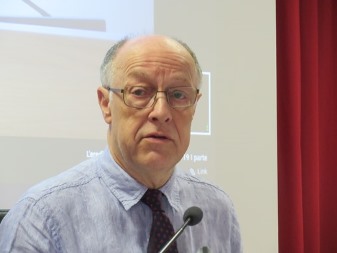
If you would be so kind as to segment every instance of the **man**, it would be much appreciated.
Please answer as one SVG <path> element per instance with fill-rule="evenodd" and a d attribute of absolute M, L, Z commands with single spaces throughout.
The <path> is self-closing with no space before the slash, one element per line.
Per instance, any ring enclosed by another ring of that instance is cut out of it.
<path fill-rule="evenodd" d="M 205 215 L 199 224 L 187 228 L 168 252 L 195 252 L 207 246 L 212 252 L 231 253 L 242 252 L 239 228 L 232 202 L 223 191 L 212 185 L 175 170 L 175 166 L 182 157 L 189 146 L 191 125 L 197 102 L 201 95 L 198 90 L 201 80 L 201 71 L 196 57 L 186 44 L 166 36 L 152 35 L 123 40 L 117 43 L 108 51 L 101 68 L 102 86 L 97 89 L 98 99 L 104 119 L 108 125 L 107 138 L 108 148 L 100 155 L 82 163 L 70 170 L 33 187 L 8 213 L 0 227 L 0 252 L 159 252 L 152 249 L 152 224 L 157 214 L 144 199 L 148 189 L 159 189 L 160 215 L 167 217 L 175 232 L 182 226 L 184 211 L 192 206 L 199 206 Z M 162 248 L 166 240 L 157 247 Z"/>

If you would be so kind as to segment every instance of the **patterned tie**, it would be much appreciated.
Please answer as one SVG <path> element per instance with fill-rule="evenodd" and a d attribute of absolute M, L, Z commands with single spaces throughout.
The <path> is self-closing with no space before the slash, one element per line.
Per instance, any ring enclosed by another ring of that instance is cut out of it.
<path fill-rule="evenodd" d="M 161 199 L 162 195 L 161 191 L 154 189 L 148 189 L 142 198 L 142 202 L 149 206 L 152 211 L 153 216 L 152 225 L 148 247 L 147 253 L 158 253 L 171 238 L 174 234 L 174 230 L 172 225 L 169 219 L 166 215 L 164 211 L 161 207 Z M 176 242 L 173 242 L 169 248 L 164 252 L 173 253 L 178 253 Z"/>

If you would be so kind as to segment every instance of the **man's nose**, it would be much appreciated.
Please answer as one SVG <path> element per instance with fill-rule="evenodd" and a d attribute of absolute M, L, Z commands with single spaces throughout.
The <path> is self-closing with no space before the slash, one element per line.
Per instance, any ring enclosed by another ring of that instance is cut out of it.
<path fill-rule="evenodd" d="M 155 105 L 160 98 L 161 98 L 165 100 L 167 102 L 168 102 L 167 99 L 167 95 L 165 91 L 157 91 L 156 96 L 155 94 L 155 99 L 154 103 Z"/>
<path fill-rule="evenodd" d="M 171 108 L 167 100 L 166 94 L 165 91 L 158 91 L 154 102 L 153 108 L 149 116 L 150 117 L 152 121 L 168 122 L 172 120 Z"/>

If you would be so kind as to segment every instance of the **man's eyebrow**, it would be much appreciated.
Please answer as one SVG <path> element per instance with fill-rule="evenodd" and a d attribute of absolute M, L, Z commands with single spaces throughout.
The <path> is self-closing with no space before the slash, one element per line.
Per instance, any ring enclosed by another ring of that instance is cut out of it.
<path fill-rule="evenodd" d="M 128 77 L 134 78 L 146 81 L 153 81 L 153 77 L 147 73 L 143 71 L 137 70 L 133 70 L 133 71 L 128 73 Z M 171 82 L 177 81 L 177 82 L 190 84 L 192 82 L 186 76 L 179 74 L 175 75 L 173 75 L 172 79 L 171 77 Z"/>

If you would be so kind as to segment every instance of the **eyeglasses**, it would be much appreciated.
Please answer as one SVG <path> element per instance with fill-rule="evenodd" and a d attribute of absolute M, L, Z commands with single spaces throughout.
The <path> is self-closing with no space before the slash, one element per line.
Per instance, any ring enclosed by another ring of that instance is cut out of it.
<path fill-rule="evenodd" d="M 168 103 L 172 108 L 181 109 L 189 107 L 195 104 L 199 90 L 193 87 L 188 86 L 178 87 L 171 87 L 164 91 L 159 91 L 155 89 L 150 87 L 138 86 L 126 86 L 124 89 L 105 87 L 108 90 L 115 93 L 122 93 L 124 102 L 127 106 L 140 109 L 152 107 L 156 103 L 158 91 L 165 94 Z"/>

